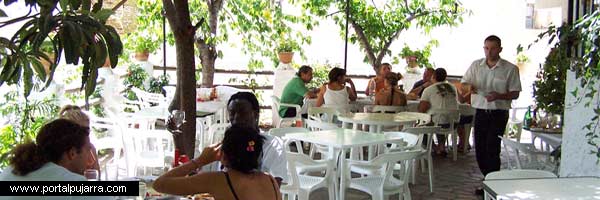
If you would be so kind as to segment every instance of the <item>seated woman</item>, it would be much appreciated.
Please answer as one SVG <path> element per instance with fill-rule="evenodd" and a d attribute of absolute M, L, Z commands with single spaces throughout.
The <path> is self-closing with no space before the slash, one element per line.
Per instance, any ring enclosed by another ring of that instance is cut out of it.
<path fill-rule="evenodd" d="M 387 63 L 383 63 L 377 67 L 376 68 L 376 77 L 370 79 L 368 83 L 366 88 L 365 93 L 367 96 L 374 95 L 385 87 L 384 84 L 385 76 L 389 73 L 391 72 L 391 68 L 392 68 L 391 64 Z"/>
<path fill-rule="evenodd" d="M 316 106 L 320 108 L 323 104 L 328 107 L 346 107 L 349 105 L 349 101 L 356 101 L 357 97 L 354 84 L 351 79 L 346 77 L 346 70 L 337 67 L 332 69 L 331 69 L 328 75 L 329 83 L 324 84 L 319 91 Z M 346 83 L 349 83 L 350 87 L 346 86 Z"/>
<path fill-rule="evenodd" d="M 375 97 L 374 105 L 380 105 L 403 106 L 407 106 L 407 101 L 406 96 L 402 90 L 398 87 L 398 82 L 402 77 L 402 75 L 398 73 L 388 73 L 385 77 L 385 88 L 377 93 Z"/>
<path fill-rule="evenodd" d="M 274 178 L 270 175 L 259 171 L 259 161 L 263 146 L 263 142 L 264 138 L 256 130 L 235 124 L 226 130 L 222 143 L 209 146 L 204 149 L 199 157 L 191 161 L 171 170 L 157 179 L 153 184 L 153 188 L 157 191 L 163 193 L 179 195 L 186 195 L 204 193 L 209 193 L 216 199 L 270 199 L 277 200 L 281 199 L 281 194 Z M 201 172 L 192 176 L 186 176 L 192 172 L 198 170 L 203 166 L 218 160 L 225 166 L 224 171 L 214 172 Z"/>

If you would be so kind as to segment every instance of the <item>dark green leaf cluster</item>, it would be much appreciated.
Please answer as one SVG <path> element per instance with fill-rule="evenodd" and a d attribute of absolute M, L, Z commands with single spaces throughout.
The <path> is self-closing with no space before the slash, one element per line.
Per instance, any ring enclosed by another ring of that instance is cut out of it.
<path fill-rule="evenodd" d="M 122 44 L 119 36 L 114 28 L 104 23 L 113 12 L 109 9 L 102 9 L 102 1 L 98 1 L 92 5 L 91 0 L 64 0 L 58 1 L 46 0 L 25 2 L 30 8 L 30 12 L 24 16 L 0 23 L 0 27 L 18 23 L 24 23 L 12 38 L 0 38 L 0 63 L 2 68 L 0 72 L 0 86 L 4 83 L 15 84 L 23 82 L 24 95 L 28 97 L 33 87 L 35 78 L 46 82 L 46 88 L 51 81 L 57 66 L 63 55 L 67 64 L 77 65 L 81 62 L 84 67 L 82 73 L 82 88 L 85 88 L 85 96 L 91 95 L 95 88 L 97 75 L 97 68 L 103 65 L 107 57 L 111 60 L 112 67 L 116 66 L 122 50 Z M 47 74 L 39 59 L 45 60 L 51 63 Z M 31 14 L 31 9 L 35 6 L 39 7 L 39 13 Z M 50 59 L 49 54 L 55 55 L 55 59 Z M 4 1 L 6 5 L 15 1 Z"/>

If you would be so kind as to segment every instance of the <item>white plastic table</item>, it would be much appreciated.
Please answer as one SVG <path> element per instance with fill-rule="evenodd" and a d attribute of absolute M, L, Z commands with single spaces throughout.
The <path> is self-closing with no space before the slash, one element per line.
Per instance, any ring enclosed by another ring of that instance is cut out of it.
<path fill-rule="evenodd" d="M 551 146 L 555 149 L 560 145 L 562 144 L 562 130 L 560 129 L 544 129 L 530 128 L 528 129 L 524 129 L 530 131 L 533 136 L 539 138 L 547 144 Z"/>
<path fill-rule="evenodd" d="M 373 101 L 369 98 L 359 98 L 355 101 L 353 101 L 349 102 L 350 106 L 349 109 L 352 110 L 363 110 L 363 108 L 365 105 L 369 105 L 373 104 Z M 316 107 L 317 98 L 310 99 L 306 99 L 305 97 L 304 102 L 304 103 L 302 107 L 302 112 L 300 113 L 304 114 L 308 113 L 308 108 L 312 107 Z"/>
<path fill-rule="evenodd" d="M 349 123 L 353 125 L 353 129 L 358 129 L 358 124 L 369 125 L 369 132 L 378 133 L 382 131 L 382 126 L 396 126 L 405 124 L 420 120 L 425 120 L 428 118 L 428 114 L 414 112 L 402 112 L 398 113 L 345 113 L 338 115 L 338 120 L 343 122 L 342 127 L 348 127 Z"/>
<path fill-rule="evenodd" d="M 489 180 L 483 181 L 484 185 L 485 196 L 494 199 L 519 199 L 523 200 L 528 199 L 554 199 L 559 200 L 592 199 L 596 199 L 600 198 L 600 178 L 596 177 L 575 177 L 571 178 L 552 178 L 530 179 L 517 179 L 495 180 Z"/>
<path fill-rule="evenodd" d="M 288 134 L 283 138 L 287 139 L 298 140 L 321 145 L 328 146 L 330 155 L 329 158 L 336 158 L 335 154 L 341 154 L 340 156 L 339 165 L 336 170 L 336 174 L 341 176 L 339 195 L 336 195 L 337 199 L 345 199 L 344 197 L 346 185 L 345 174 L 347 173 L 346 158 L 345 150 L 351 148 L 388 143 L 400 142 L 402 139 L 391 136 L 387 136 L 383 134 L 370 133 L 356 130 L 344 129 L 336 129 L 334 130 L 330 130 L 301 133 L 296 133 Z M 337 173 L 339 169 L 339 173 Z"/>

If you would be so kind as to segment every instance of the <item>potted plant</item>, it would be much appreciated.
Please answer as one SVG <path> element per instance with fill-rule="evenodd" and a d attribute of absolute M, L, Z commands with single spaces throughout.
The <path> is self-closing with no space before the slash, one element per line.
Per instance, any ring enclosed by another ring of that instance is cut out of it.
<path fill-rule="evenodd" d="M 293 57 L 294 53 L 293 51 L 299 49 L 299 46 L 295 41 L 288 39 L 284 40 L 282 40 L 277 47 L 278 57 L 281 63 L 285 64 L 289 64 L 291 61 Z"/>
<path fill-rule="evenodd" d="M 433 67 L 433 64 L 429 61 L 429 57 L 431 53 L 431 47 L 434 46 L 438 46 L 438 41 L 436 40 L 432 40 L 422 49 L 418 49 L 412 50 L 409 46 L 405 44 L 405 46 L 400 53 L 399 56 L 405 59 L 407 64 L 407 72 L 415 72 L 417 67 L 423 68 L 424 67 L 429 68 Z M 397 63 L 397 57 L 394 58 L 395 61 L 396 59 L 395 63 Z"/>
<path fill-rule="evenodd" d="M 146 36 L 146 34 L 133 34 L 135 35 L 130 35 L 127 39 L 127 47 L 125 48 L 133 49 L 135 54 L 134 55 L 135 59 L 139 61 L 147 61 L 150 53 L 152 53 L 157 50 L 160 44 L 161 43 L 157 41 L 157 39 L 150 36 Z"/>
<path fill-rule="evenodd" d="M 523 72 L 527 63 L 531 62 L 530 61 L 529 57 L 523 52 L 519 52 L 517 55 L 516 60 L 516 64 L 518 67 L 520 72 Z"/>

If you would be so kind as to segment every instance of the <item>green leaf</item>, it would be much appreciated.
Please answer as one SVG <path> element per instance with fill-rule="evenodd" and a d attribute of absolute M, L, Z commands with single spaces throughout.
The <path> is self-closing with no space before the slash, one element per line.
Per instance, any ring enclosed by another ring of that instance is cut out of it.
<path fill-rule="evenodd" d="M 0 17 L 8 17 L 8 16 L 4 11 L 0 9 Z"/>
<path fill-rule="evenodd" d="M 78 10 L 80 8 L 81 4 L 81 0 L 67 0 L 69 1 L 71 5 L 71 9 L 76 10 Z"/>
<path fill-rule="evenodd" d="M 94 4 L 92 8 L 92 12 L 95 13 L 99 11 L 101 8 L 102 10 L 103 4 L 103 0 L 98 0 L 98 2 Z"/>
<path fill-rule="evenodd" d="M 110 9 L 102 9 L 92 14 L 94 18 L 98 19 L 98 21 L 102 22 L 106 22 L 106 21 L 114 12 Z"/>

